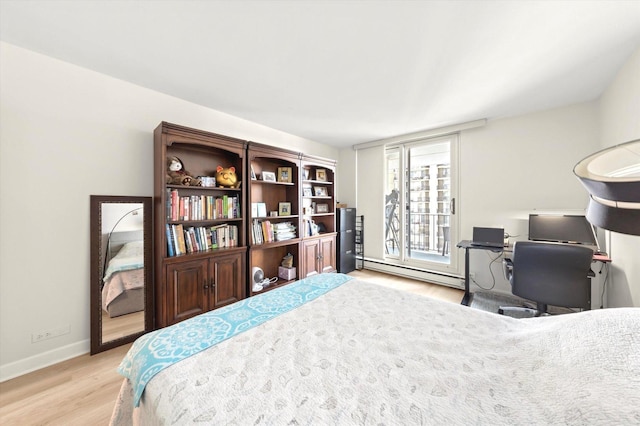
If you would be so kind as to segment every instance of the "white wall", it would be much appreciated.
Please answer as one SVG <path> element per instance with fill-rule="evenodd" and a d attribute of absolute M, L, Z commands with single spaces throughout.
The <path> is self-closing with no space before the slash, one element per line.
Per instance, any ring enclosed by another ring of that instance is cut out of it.
<path fill-rule="evenodd" d="M 600 143 L 602 148 L 633 140 L 640 139 L 640 49 L 638 49 L 621 70 L 600 99 L 599 108 L 601 126 Z M 607 306 L 613 307 L 630 306 L 640 306 L 640 236 L 631 236 L 612 232 L 607 235 L 608 245 L 607 249 L 612 259 L 610 279 L 607 289 Z"/>
<path fill-rule="evenodd" d="M 4 43 L 0 43 L 0 209 L 0 371 L 1 380 L 86 352 L 89 348 L 89 194 L 153 196 L 153 130 L 161 121 L 165 121 L 330 158 L 338 158 L 337 149 L 262 126 Z M 70 325 L 70 334 L 37 343 L 31 343 L 31 333 Z"/>

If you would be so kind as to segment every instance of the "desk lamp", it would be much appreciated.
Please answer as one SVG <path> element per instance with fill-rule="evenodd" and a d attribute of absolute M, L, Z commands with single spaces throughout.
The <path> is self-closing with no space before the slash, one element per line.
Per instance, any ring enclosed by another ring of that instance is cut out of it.
<path fill-rule="evenodd" d="M 578 162 L 574 169 L 574 173 L 586 188 L 590 195 L 590 199 L 586 216 L 589 222 L 601 228 L 616 232 L 632 235 L 640 235 L 640 139 L 607 148 L 595 153 Z"/>

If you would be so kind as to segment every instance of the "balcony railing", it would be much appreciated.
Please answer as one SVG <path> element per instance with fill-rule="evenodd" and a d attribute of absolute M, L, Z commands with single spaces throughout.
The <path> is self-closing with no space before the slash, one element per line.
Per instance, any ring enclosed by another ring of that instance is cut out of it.
<path fill-rule="evenodd" d="M 449 238 L 450 213 L 435 213 L 408 212 L 406 224 L 408 228 L 406 234 L 408 238 L 407 244 L 410 257 L 412 251 L 426 252 L 446 254 L 448 250 L 443 250 Z M 396 228 L 387 232 L 386 247 L 387 254 L 398 254 L 398 224 L 397 220 L 392 220 L 390 224 Z"/>
<path fill-rule="evenodd" d="M 442 253 L 445 242 L 449 236 L 448 234 L 450 213 L 438 213 L 434 214 L 430 213 L 409 212 L 407 220 L 408 228 L 406 235 L 408 235 L 408 246 L 410 251 L 437 252 Z"/>

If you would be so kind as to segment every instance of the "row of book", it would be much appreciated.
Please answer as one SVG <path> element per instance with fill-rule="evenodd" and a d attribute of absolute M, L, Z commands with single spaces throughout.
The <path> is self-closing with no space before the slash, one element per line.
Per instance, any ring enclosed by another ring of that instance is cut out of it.
<path fill-rule="evenodd" d="M 308 219 L 304 219 L 303 222 L 303 227 L 302 229 L 304 237 L 318 235 L 320 232 L 320 226 L 317 224 L 312 220 Z"/>
<path fill-rule="evenodd" d="M 268 220 L 253 220 L 252 229 L 253 244 L 261 244 L 278 241 L 283 241 L 296 238 L 297 237 L 296 228 L 291 222 L 277 222 L 273 223 Z"/>
<path fill-rule="evenodd" d="M 185 227 L 181 224 L 166 224 L 167 248 L 168 257 L 222 248 L 234 247 L 238 246 L 239 235 L 237 226 L 228 224 L 224 224 L 208 227 Z"/>
<path fill-rule="evenodd" d="M 184 220 L 206 220 L 219 219 L 240 218 L 240 212 L 239 197 L 226 195 L 217 197 L 210 195 L 202 195 L 180 196 L 177 189 L 168 189 L 166 210 L 167 220 L 173 221 Z"/>

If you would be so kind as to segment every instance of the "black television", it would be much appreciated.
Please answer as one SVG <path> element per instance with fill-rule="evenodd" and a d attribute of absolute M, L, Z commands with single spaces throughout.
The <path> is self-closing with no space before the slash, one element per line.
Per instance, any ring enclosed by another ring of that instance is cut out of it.
<path fill-rule="evenodd" d="M 529 214 L 529 240 L 580 244 L 597 246 L 595 231 L 584 215 L 559 215 Z"/>

